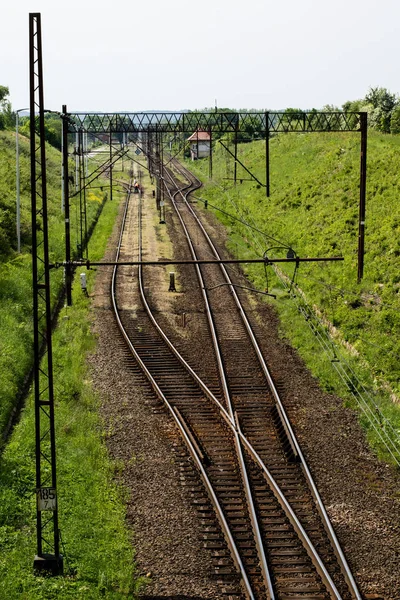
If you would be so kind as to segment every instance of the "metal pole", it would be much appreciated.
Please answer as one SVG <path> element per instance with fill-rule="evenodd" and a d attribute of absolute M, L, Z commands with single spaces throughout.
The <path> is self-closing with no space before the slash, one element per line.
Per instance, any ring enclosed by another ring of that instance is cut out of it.
<path fill-rule="evenodd" d="M 21 250 L 20 229 L 20 179 L 19 156 L 19 113 L 20 112 L 16 111 L 16 190 L 17 194 L 16 201 L 16 218 L 17 240 L 17 251 L 19 254 Z"/>
<path fill-rule="evenodd" d="M 88 259 L 88 247 L 87 249 L 88 241 L 87 214 L 86 189 L 86 176 L 85 153 L 85 134 L 83 131 L 82 136 L 82 173 L 83 195 L 83 205 L 84 227 L 84 240 L 83 244 L 85 251 L 85 255 Z"/>
<path fill-rule="evenodd" d="M 88 134 L 87 131 L 84 135 L 84 147 L 85 167 L 85 176 L 86 178 L 89 176 L 88 157 Z"/>
<path fill-rule="evenodd" d="M 82 176 L 82 130 L 80 127 L 78 134 L 78 158 L 79 192 L 79 213 L 80 235 L 79 252 L 79 256 L 83 258 L 83 246 L 84 242 L 83 227 L 83 208 L 82 191 L 83 187 Z"/>
<path fill-rule="evenodd" d="M 237 183 L 237 130 L 238 124 L 237 120 L 235 124 L 234 143 L 234 185 L 238 184 Z"/>
<path fill-rule="evenodd" d="M 72 277 L 71 268 L 68 263 L 71 258 L 70 226 L 69 186 L 68 161 L 68 140 L 67 105 L 62 105 L 62 114 L 63 126 L 62 130 L 63 136 L 63 175 L 64 207 L 65 229 L 65 255 L 67 264 L 65 268 L 65 275 L 66 295 L 67 305 L 72 306 L 72 292 L 71 288 L 72 284 Z"/>
<path fill-rule="evenodd" d="M 367 157 L 367 113 L 363 111 L 360 115 L 361 145 L 360 160 L 360 193 L 359 216 L 358 256 L 358 284 L 363 277 L 364 265 L 364 251 L 365 229 L 366 190 L 366 179 Z"/>
<path fill-rule="evenodd" d="M 150 177 L 152 177 L 152 170 L 151 151 L 151 133 L 147 131 L 146 137 L 145 135 L 146 143 L 147 162 L 149 173 L 150 173 Z"/>
<path fill-rule="evenodd" d="M 155 162 L 156 188 L 156 202 L 157 210 L 161 209 L 160 208 L 161 195 L 160 176 L 160 146 L 159 133 L 156 125 L 155 140 L 155 154 L 156 158 Z"/>
<path fill-rule="evenodd" d="M 78 138 L 78 130 L 75 135 L 75 192 L 77 192 L 79 188 L 79 166 L 78 147 L 78 143 L 79 145 Z"/>
<path fill-rule="evenodd" d="M 34 68 L 32 64 L 34 59 L 34 21 L 30 16 L 30 108 L 30 140 L 31 162 L 31 208 L 32 230 L 32 260 L 33 292 L 34 358 L 34 369 L 35 375 L 34 380 L 35 402 L 35 443 L 36 465 L 36 489 L 40 489 L 41 485 L 41 473 L 40 450 L 41 433 L 40 422 L 40 396 L 39 375 L 40 370 L 39 345 L 39 328 L 38 319 L 39 307 L 37 290 L 38 270 L 38 262 L 36 258 L 37 240 L 37 230 L 36 213 L 37 209 L 36 186 L 36 140 L 35 117 L 35 95 L 34 91 L 35 85 Z M 37 507 L 37 554 L 39 557 L 43 555 L 42 544 L 42 527 L 41 512 Z"/>
<path fill-rule="evenodd" d="M 59 552 L 58 508 L 57 502 L 55 434 L 52 346 L 52 329 L 47 205 L 46 156 L 45 144 L 43 76 L 42 61 L 41 24 L 40 13 L 29 13 L 30 117 L 31 181 L 32 253 L 33 299 L 35 411 L 37 524 L 37 554 L 34 560 L 34 570 L 39 571 L 46 570 L 55 575 L 62 573 L 63 569 L 62 557 Z M 44 352 L 42 359 L 40 355 L 41 339 L 45 341 Z M 50 516 L 42 517 L 44 511 L 50 512 Z M 38 124 L 34 113 L 38 111 Z"/>
<path fill-rule="evenodd" d="M 269 136 L 269 112 L 265 112 L 266 124 L 266 196 L 270 198 L 270 159 Z"/>
<path fill-rule="evenodd" d="M 212 179 L 213 171 L 213 166 L 212 147 L 212 130 L 211 125 L 209 129 L 210 143 L 209 162 L 209 179 Z"/>
<path fill-rule="evenodd" d="M 122 148 L 124 151 L 125 147 L 125 132 L 123 132 L 122 135 Z M 123 154 L 121 158 L 122 166 L 122 172 L 124 172 L 124 163 Z"/>
<path fill-rule="evenodd" d="M 63 214 L 64 210 L 64 157 L 64 119 L 62 119 L 61 126 L 62 124 L 61 131 L 61 211 Z"/>
<path fill-rule="evenodd" d="M 20 221 L 20 177 L 19 154 L 19 112 L 24 110 L 28 110 L 28 108 L 24 108 L 16 110 L 16 220 L 17 242 L 17 250 L 19 254 L 21 250 L 21 244 Z"/>
<path fill-rule="evenodd" d="M 110 188 L 110 199 L 112 202 L 113 196 L 113 191 L 112 170 L 112 137 L 111 124 L 110 122 L 109 142 L 109 152 L 110 166 L 109 170 Z"/>
<path fill-rule="evenodd" d="M 163 137 L 160 131 L 160 189 L 161 187 L 160 194 L 160 224 L 165 224 L 165 205 L 164 184 L 164 167 L 163 162 L 164 158 L 163 143 Z"/>

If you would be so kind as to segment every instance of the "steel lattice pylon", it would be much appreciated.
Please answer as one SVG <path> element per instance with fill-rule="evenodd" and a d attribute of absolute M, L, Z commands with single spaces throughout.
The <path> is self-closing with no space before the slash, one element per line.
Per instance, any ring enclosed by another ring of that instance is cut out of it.
<path fill-rule="evenodd" d="M 31 186 L 32 230 L 33 313 L 34 335 L 34 386 L 35 408 L 36 464 L 37 528 L 37 554 L 34 560 L 34 568 L 38 571 L 51 571 L 54 575 L 62 573 L 63 563 L 59 550 L 58 508 L 57 501 L 55 437 L 51 323 L 50 281 L 47 216 L 46 162 L 44 128 L 43 76 L 42 65 L 41 21 L 39 13 L 29 13 L 30 112 Z"/>

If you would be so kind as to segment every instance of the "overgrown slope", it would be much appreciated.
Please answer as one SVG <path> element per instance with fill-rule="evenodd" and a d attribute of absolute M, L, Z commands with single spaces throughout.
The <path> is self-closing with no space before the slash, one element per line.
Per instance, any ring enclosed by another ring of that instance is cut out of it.
<path fill-rule="evenodd" d="M 15 135 L 8 131 L 0 131 L 0 400 L 0 434 L 3 432 L 15 404 L 17 393 L 32 362 L 32 313 L 31 234 L 30 163 L 29 140 L 20 135 L 20 186 L 21 208 L 21 253 L 17 255 L 16 218 L 16 196 Z M 60 177 L 61 169 L 61 153 L 48 145 L 46 146 L 48 203 L 49 247 L 52 261 L 62 260 L 64 253 L 64 217 L 61 211 Z M 103 200 L 103 194 L 95 190 L 88 195 L 88 218 L 90 223 Z M 72 203 L 71 218 L 72 250 L 76 250 L 77 238 L 77 220 L 78 202 L 76 198 Z M 51 274 L 51 288 L 54 301 L 62 282 L 62 273 L 59 269 Z"/>
<path fill-rule="evenodd" d="M 124 490 L 113 482 L 119 465 L 110 461 L 105 444 L 103 425 L 98 413 L 101 400 L 93 390 L 85 357 L 94 348 L 95 340 L 90 330 L 89 298 L 81 293 L 79 279 L 73 290 L 73 306 L 62 309 L 59 324 L 53 336 L 53 364 L 54 368 L 59 519 L 66 576 L 58 578 L 40 577 L 34 574 L 32 569 L 36 546 L 34 401 L 32 391 L 28 396 L 20 418 L 7 444 L 0 447 L 0 597 L 42 600 L 56 597 L 61 599 L 134 598 L 142 583 L 135 570 L 130 535 L 125 523 Z M 6 240 L 0 263 L 0 434 L 14 406 L 17 393 L 32 359 L 32 297 L 30 239 L 29 154 L 28 140 L 21 138 L 21 172 L 23 239 L 23 252 L 18 256 L 15 251 L 15 146 L 12 134 L 0 131 L 0 197 L 1 215 L 8 218 L 1 223 L 2 240 Z M 60 205 L 60 154 L 48 146 L 47 153 L 48 199 L 51 254 L 53 260 L 63 258 L 64 220 Z M 123 194 L 115 191 L 114 202 L 104 202 L 105 196 L 97 188 L 87 194 L 89 225 L 100 208 L 104 205 L 90 247 L 90 257 L 101 259 L 114 224 Z M 77 214 L 80 200 L 73 199 L 71 203 L 72 251 L 77 247 Z M 54 297 L 62 284 L 62 270 L 51 270 L 51 282 Z M 88 291 L 92 289 L 96 271 L 87 271 Z"/>
<path fill-rule="evenodd" d="M 299 256 L 344 256 L 344 263 L 302 263 L 297 274 L 297 281 L 310 300 L 323 310 L 325 315 L 368 362 L 375 380 L 388 381 L 396 392 L 400 391 L 399 343 L 398 335 L 400 320 L 400 207 L 397 199 L 400 167 L 400 137 L 370 132 L 368 144 L 365 268 L 363 281 L 357 285 L 357 258 L 360 144 L 359 134 L 337 133 L 281 135 L 270 140 L 271 162 L 271 198 L 265 198 L 265 189 L 254 182 L 244 181 L 250 177 L 238 164 L 238 179 L 243 178 L 243 184 L 232 185 L 233 160 L 219 145 L 213 155 L 213 179 L 200 193 L 212 204 L 256 226 L 273 239 L 257 234 L 248 227 L 226 216 L 219 214 L 229 229 L 232 248 L 242 256 L 261 255 L 265 252 L 270 256 L 286 256 L 287 248 L 292 247 Z M 265 141 L 240 145 L 238 157 L 261 181 L 265 181 Z M 190 163 L 207 183 L 208 169 L 207 160 Z M 251 268 L 250 272 L 259 286 L 265 286 L 265 274 L 261 268 Z M 293 265 L 284 269 L 290 277 L 293 273 Z"/>

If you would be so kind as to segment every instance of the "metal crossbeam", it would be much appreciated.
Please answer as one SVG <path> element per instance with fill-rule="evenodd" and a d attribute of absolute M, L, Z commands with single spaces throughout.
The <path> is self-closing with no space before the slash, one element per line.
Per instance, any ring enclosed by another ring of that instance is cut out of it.
<path fill-rule="evenodd" d="M 56 263 L 51 264 L 51 268 L 60 268 L 68 264 L 75 267 L 85 267 L 89 269 L 95 266 L 158 266 L 181 265 L 238 264 L 263 264 L 268 265 L 276 263 L 294 263 L 298 265 L 302 262 L 336 262 L 344 261 L 344 257 L 337 256 L 335 257 L 307 257 L 303 258 L 299 257 L 287 258 L 271 258 L 267 257 L 251 259 L 213 259 L 195 260 L 185 259 L 181 260 L 177 259 L 161 259 L 150 261 L 137 260 L 135 261 L 98 261 L 84 260 Z"/>
<path fill-rule="evenodd" d="M 341 131 L 360 131 L 360 112 L 320 112 L 316 111 L 300 112 L 292 112 L 229 112 L 225 113 L 211 112 L 138 112 L 124 113 L 78 112 L 69 114 L 69 132 L 73 133 L 80 128 L 88 133 L 123 132 L 127 133 L 150 132 L 170 133 L 191 132 L 201 129 L 216 133 L 238 132 L 252 135 L 263 134 L 267 131 L 271 133 Z"/>
<path fill-rule="evenodd" d="M 33 313 L 34 335 L 34 380 L 35 414 L 37 524 L 37 554 L 34 560 L 35 571 L 49 571 L 55 575 L 61 573 L 63 567 L 59 549 L 58 511 L 57 500 L 55 438 L 51 324 L 50 270 L 49 265 L 47 204 L 46 163 L 44 128 L 43 74 L 42 65 L 41 19 L 39 13 L 29 13 L 30 114 L 31 186 L 32 232 Z M 43 357 L 40 356 L 41 339 L 45 339 Z M 47 515 L 42 517 L 46 511 Z"/>

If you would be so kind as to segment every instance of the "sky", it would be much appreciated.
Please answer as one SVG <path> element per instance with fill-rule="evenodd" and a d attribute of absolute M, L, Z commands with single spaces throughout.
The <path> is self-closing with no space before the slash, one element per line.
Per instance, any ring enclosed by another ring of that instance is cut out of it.
<path fill-rule="evenodd" d="M 28 34 L 29 12 L 41 12 L 43 53 L 45 109 L 60 110 L 65 103 L 70 111 L 129 111 L 198 109 L 217 107 L 278 110 L 289 107 L 306 109 L 321 108 L 327 104 L 340 107 L 345 101 L 363 98 L 370 87 L 382 86 L 394 93 L 400 93 L 399 67 L 400 45 L 400 2 L 396 0 L 301 0 L 199 0 L 159 0 L 91 2 L 71 0 L 62 4 L 54 0 L 19 1 L 2 5 L 0 27 L 0 85 L 9 86 L 13 110 L 29 106 L 29 75 Z"/>

